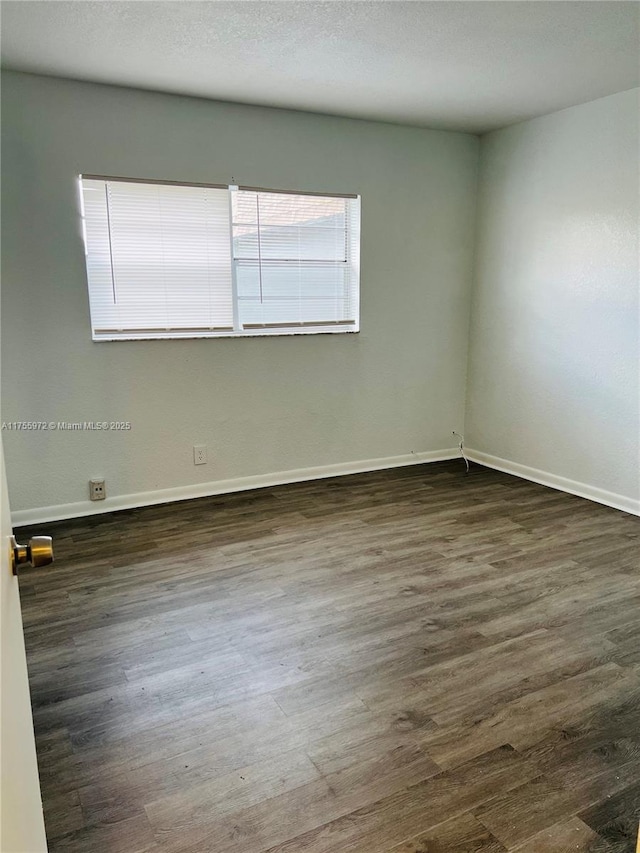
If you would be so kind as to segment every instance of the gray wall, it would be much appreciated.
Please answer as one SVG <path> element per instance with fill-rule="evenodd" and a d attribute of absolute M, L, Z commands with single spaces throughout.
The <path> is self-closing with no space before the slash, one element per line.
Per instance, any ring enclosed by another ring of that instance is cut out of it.
<path fill-rule="evenodd" d="M 639 496 L 639 329 L 638 234 L 639 220 L 638 147 L 638 93 L 635 89 L 488 134 L 482 141 L 476 269 L 470 340 L 466 429 L 467 444 L 477 451 L 590 487 L 635 500 Z"/>
<path fill-rule="evenodd" d="M 2 299 L 3 421 L 125 420 L 133 424 L 129 433 L 65 432 L 3 432 L 12 509 L 25 510 L 86 501 L 89 477 L 106 476 L 109 495 L 117 496 L 285 471 L 452 448 L 451 432 L 463 423 L 478 141 L 474 136 L 234 105 L 11 73 L 3 74 Z M 244 185 L 362 194 L 361 334 L 280 338 L 92 343 L 75 179 L 81 173 L 223 183 L 234 179 Z M 192 444 L 209 444 L 209 465 L 193 467 Z"/>

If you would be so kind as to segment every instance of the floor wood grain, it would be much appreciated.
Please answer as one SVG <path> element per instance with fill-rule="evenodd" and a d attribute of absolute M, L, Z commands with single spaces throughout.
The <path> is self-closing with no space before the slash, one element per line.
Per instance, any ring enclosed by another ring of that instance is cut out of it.
<path fill-rule="evenodd" d="M 57 560 L 52 568 L 23 571 L 20 581 L 41 780 L 51 853 L 550 853 L 634 853 L 640 799 L 640 519 L 475 465 L 466 476 L 461 461 L 391 470 L 122 512 L 18 530 L 20 539 L 37 532 L 53 534 Z"/>

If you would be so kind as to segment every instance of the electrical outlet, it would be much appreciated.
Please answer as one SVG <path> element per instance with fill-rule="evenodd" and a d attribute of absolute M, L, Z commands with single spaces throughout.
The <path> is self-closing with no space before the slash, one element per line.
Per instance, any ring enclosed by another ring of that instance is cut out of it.
<path fill-rule="evenodd" d="M 194 445 L 193 448 L 194 461 L 194 465 L 200 465 L 207 464 L 207 446 L 203 444 L 201 445 Z"/>
<path fill-rule="evenodd" d="M 89 481 L 89 493 L 91 501 L 95 501 L 104 500 L 106 497 L 105 479 L 93 479 Z"/>

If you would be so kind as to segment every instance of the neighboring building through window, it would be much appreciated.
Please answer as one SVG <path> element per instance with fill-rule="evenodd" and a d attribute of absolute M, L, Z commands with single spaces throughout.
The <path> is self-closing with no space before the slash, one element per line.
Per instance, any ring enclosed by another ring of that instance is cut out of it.
<path fill-rule="evenodd" d="M 81 176 L 82 211 L 93 340 L 195 337 L 217 337 L 359 331 L 359 279 L 360 203 L 358 197 L 282 192 L 262 189 L 181 184 Z"/>

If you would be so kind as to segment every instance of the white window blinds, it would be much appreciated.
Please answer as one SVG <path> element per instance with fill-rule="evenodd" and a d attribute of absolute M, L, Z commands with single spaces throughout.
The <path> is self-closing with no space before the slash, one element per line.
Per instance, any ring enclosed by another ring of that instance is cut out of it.
<path fill-rule="evenodd" d="M 87 176 L 81 179 L 84 234 L 93 336 L 95 340 L 265 334 L 324 331 L 355 331 L 358 327 L 359 253 L 359 199 L 216 187 L 139 182 Z"/>
<path fill-rule="evenodd" d="M 355 325 L 357 317 L 358 248 L 359 242 L 358 204 L 356 199 L 238 190 L 233 193 L 233 246 L 240 323 L 246 328 L 285 325 Z"/>

